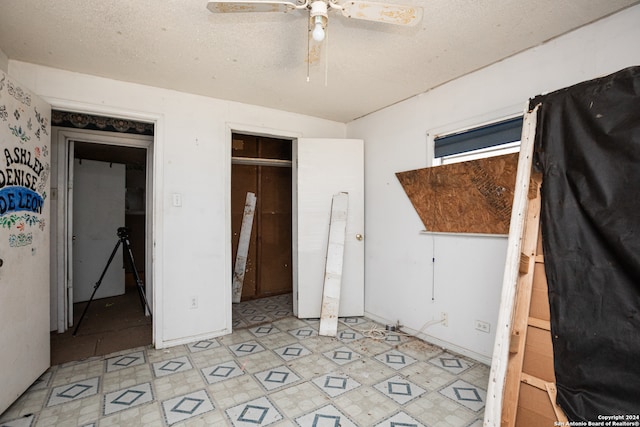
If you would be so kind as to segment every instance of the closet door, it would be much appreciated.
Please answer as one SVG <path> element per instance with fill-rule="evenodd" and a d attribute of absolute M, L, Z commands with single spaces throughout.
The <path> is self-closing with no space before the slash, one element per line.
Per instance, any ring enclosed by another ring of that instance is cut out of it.
<path fill-rule="evenodd" d="M 349 193 L 339 312 L 339 317 L 364 315 L 364 141 L 354 139 L 316 139 L 304 138 L 297 141 L 297 177 L 296 181 L 297 247 L 297 280 L 294 285 L 294 310 L 300 318 L 316 318 L 320 317 L 331 208 L 333 195 L 340 192 Z"/>

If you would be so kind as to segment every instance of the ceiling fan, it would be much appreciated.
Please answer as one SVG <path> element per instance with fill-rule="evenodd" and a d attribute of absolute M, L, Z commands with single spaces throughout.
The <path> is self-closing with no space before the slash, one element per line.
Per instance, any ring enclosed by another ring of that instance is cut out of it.
<path fill-rule="evenodd" d="M 310 24 L 313 28 L 311 37 L 317 42 L 323 41 L 325 37 L 325 30 L 328 23 L 328 12 L 332 10 L 339 10 L 344 17 L 378 22 L 392 24 L 410 26 L 416 25 L 422 17 L 422 8 L 413 6 L 371 2 L 363 0 L 350 0 L 340 3 L 329 0 L 307 0 L 295 2 L 280 0 L 212 0 L 208 2 L 207 8 L 212 12 L 217 13 L 259 12 L 287 12 L 297 10 L 309 10 Z"/>

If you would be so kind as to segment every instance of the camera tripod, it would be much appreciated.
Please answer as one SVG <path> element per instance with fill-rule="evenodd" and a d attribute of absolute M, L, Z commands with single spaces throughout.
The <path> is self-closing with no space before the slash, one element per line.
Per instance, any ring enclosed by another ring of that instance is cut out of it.
<path fill-rule="evenodd" d="M 130 244 L 128 239 L 129 235 L 129 229 L 126 227 L 121 227 L 117 229 L 117 234 L 119 238 L 98 281 L 95 283 L 93 291 L 89 300 L 88 301 L 72 335 L 76 335 L 80 326 L 97 291 L 100 286 L 105 275 L 120 245 L 122 244 L 126 254 L 128 257 L 136 282 L 137 289 L 140 299 L 143 311 L 146 309 L 151 317 L 151 310 L 147 301 L 143 285 L 136 268 Z"/>

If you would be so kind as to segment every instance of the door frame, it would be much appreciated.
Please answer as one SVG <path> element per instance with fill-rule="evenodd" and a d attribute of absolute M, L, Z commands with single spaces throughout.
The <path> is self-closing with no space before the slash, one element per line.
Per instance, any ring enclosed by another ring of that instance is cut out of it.
<path fill-rule="evenodd" d="M 284 170 L 289 172 L 283 174 L 282 179 L 287 181 L 280 182 L 277 187 L 286 186 L 293 188 L 292 182 L 294 178 L 293 169 L 293 159 L 279 158 L 271 158 L 261 157 L 257 152 L 254 157 L 233 156 L 233 148 L 231 160 L 232 165 L 231 172 L 231 184 L 233 189 L 234 179 L 239 179 L 239 175 L 245 175 L 239 171 L 234 172 L 234 166 L 248 166 L 256 168 L 253 177 L 256 179 L 255 184 L 255 189 L 249 190 L 253 187 L 245 187 L 246 191 L 253 191 L 258 197 L 254 200 L 255 206 L 255 214 L 253 218 L 251 229 L 251 235 L 255 237 L 255 241 L 252 241 L 253 237 L 249 239 L 249 248 L 254 245 L 253 260 L 253 268 L 254 292 L 251 296 L 245 295 L 251 299 L 257 299 L 277 295 L 264 292 L 266 282 L 262 280 L 264 277 L 263 265 L 267 265 L 263 262 L 270 257 L 264 258 L 263 241 L 260 237 L 264 224 L 263 213 L 264 192 L 260 193 L 264 189 L 270 187 L 267 181 L 263 181 L 263 177 L 276 170 Z M 234 132 L 235 137 L 242 139 L 246 137 L 251 139 L 255 138 L 258 147 L 262 147 L 262 144 L 269 145 L 274 141 L 278 141 L 288 144 L 290 151 L 292 152 L 293 140 L 278 138 L 251 135 L 244 133 Z M 289 264 L 289 274 L 288 283 L 281 282 L 282 285 L 288 285 L 279 289 L 279 294 L 285 293 L 289 293 L 293 286 L 293 281 L 292 260 L 288 259 L 285 265 Z M 292 194 L 280 208 L 288 209 L 288 216 L 287 220 L 291 222 L 294 214 L 292 210 Z M 235 195 L 238 204 L 241 199 L 244 206 L 248 201 L 248 193 L 242 190 L 242 193 L 232 193 L 232 200 Z M 241 281 L 241 299 L 245 296 L 244 288 L 248 288 L 247 283 L 248 278 L 246 275 Z M 241 222 L 244 228 L 244 217 L 241 221 L 237 222 L 233 228 L 234 231 L 240 233 L 241 230 L 239 226 Z M 285 242 L 280 243 L 287 244 L 288 250 L 292 251 L 292 238 Z M 237 265 L 233 265 L 234 275 L 233 282 L 235 287 L 236 283 Z M 285 280 L 284 276 L 278 276 L 280 279 Z M 237 264 L 238 258 L 236 254 L 235 263 Z M 294 230 L 290 227 L 290 233 Z M 235 206 L 240 207 L 237 203 Z"/>
<path fill-rule="evenodd" d="M 285 140 L 291 140 L 292 148 L 292 165 L 291 169 L 292 175 L 292 265 L 293 305 L 293 312 L 297 317 L 297 291 L 298 287 L 297 252 L 297 139 L 303 137 L 303 133 L 269 128 L 239 123 L 227 122 L 226 127 L 225 150 L 225 174 L 226 180 L 225 187 L 225 202 L 227 207 L 225 214 L 225 240 L 226 244 L 225 257 L 225 283 L 230 284 L 225 289 L 225 296 L 227 311 L 226 315 L 229 332 L 233 324 L 232 317 L 232 273 L 233 259 L 232 255 L 231 188 L 232 146 L 232 135 L 236 133 Z"/>
<path fill-rule="evenodd" d="M 57 128 L 52 137 L 57 155 L 57 198 L 56 243 L 55 252 L 52 256 L 55 263 L 55 275 L 57 306 L 57 320 L 58 332 L 62 333 L 72 326 L 73 321 L 71 301 L 73 288 L 68 289 L 68 280 L 71 270 L 69 254 L 69 237 L 72 233 L 73 224 L 72 219 L 72 199 L 69 195 L 72 173 L 69 160 L 73 158 L 73 142 L 77 141 L 107 145 L 141 148 L 146 149 L 145 252 L 145 289 L 154 313 L 160 304 L 154 304 L 157 298 L 154 264 L 155 255 L 154 246 L 154 219 L 155 215 L 154 202 L 157 189 L 154 185 L 155 178 L 154 167 L 155 153 L 153 136 L 126 134 L 70 128 Z M 153 339 L 155 343 L 156 324 L 154 315 L 153 322 Z"/>

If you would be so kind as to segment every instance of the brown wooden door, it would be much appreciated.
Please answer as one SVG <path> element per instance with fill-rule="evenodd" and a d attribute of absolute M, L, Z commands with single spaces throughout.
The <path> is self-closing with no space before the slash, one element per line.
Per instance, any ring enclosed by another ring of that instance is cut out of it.
<path fill-rule="evenodd" d="M 256 194 L 256 207 L 248 254 L 242 294 L 242 300 L 247 300 L 292 292 L 292 244 L 291 141 L 262 137 L 234 134 L 232 138 L 232 159 L 231 200 L 232 222 L 232 242 L 233 260 L 235 261 L 246 195 L 248 191 Z"/>

